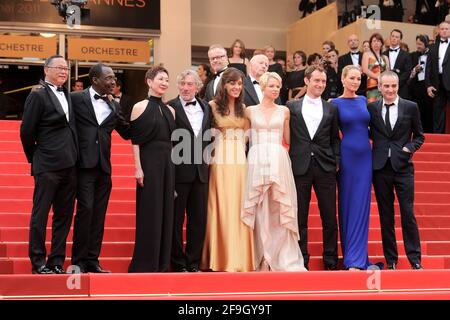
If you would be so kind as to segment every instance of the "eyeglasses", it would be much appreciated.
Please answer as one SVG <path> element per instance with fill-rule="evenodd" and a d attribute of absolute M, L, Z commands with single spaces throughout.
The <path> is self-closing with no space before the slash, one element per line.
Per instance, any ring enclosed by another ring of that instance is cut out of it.
<path fill-rule="evenodd" d="M 211 57 L 210 60 L 211 61 L 219 60 L 226 57 L 226 55 L 223 55 L 219 56 Z"/>
<path fill-rule="evenodd" d="M 53 68 L 58 70 L 59 71 L 63 71 L 68 72 L 69 68 L 68 67 L 56 66 L 47 66 L 47 68 Z"/>

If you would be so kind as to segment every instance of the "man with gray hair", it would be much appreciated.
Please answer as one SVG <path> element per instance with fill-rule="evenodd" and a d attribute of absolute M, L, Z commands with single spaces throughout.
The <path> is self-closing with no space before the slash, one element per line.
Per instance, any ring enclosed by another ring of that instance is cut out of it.
<path fill-rule="evenodd" d="M 367 105 L 370 115 L 370 131 L 373 142 L 373 183 L 379 212 L 384 255 L 386 260 L 388 269 L 395 269 L 398 262 L 398 254 L 396 242 L 394 223 L 394 188 L 399 202 L 403 237 L 406 254 L 411 265 L 412 269 L 422 269 L 421 260 L 421 251 L 418 227 L 414 213 L 414 169 L 412 159 L 413 154 L 419 149 L 424 142 L 424 138 L 418 105 L 414 102 L 398 97 L 399 81 L 398 75 L 392 71 L 385 71 L 379 77 L 378 88 L 383 97 Z"/>
<path fill-rule="evenodd" d="M 210 63 L 212 69 L 215 75 L 213 79 L 208 83 L 205 94 L 205 98 L 206 102 L 208 102 L 213 99 L 216 92 L 216 89 L 219 82 L 222 74 L 228 66 L 228 62 L 227 51 L 223 46 L 218 44 L 210 45 L 208 52 L 208 56 Z"/>
<path fill-rule="evenodd" d="M 176 183 L 175 187 L 176 195 L 174 209 L 174 225 L 171 260 L 174 271 L 181 272 L 198 272 L 206 226 L 208 189 L 208 165 L 203 158 L 203 152 L 210 142 L 205 133 L 211 126 L 211 114 L 209 105 L 195 97 L 203 85 L 201 79 L 195 71 L 189 69 L 182 72 L 177 78 L 179 93 L 178 97 L 167 103 L 177 111 L 176 124 L 177 128 L 172 136 L 175 146 L 172 158 L 176 166 Z M 187 218 L 186 241 L 186 248 L 183 252 L 183 228 L 185 213 Z"/>
<path fill-rule="evenodd" d="M 261 102 L 263 95 L 262 91 L 259 84 L 259 79 L 264 73 L 268 71 L 269 64 L 269 60 L 265 55 L 261 54 L 257 54 L 251 58 L 250 62 L 249 75 L 245 77 L 244 84 L 244 103 L 246 106 L 257 105 Z M 275 101 L 275 103 L 280 104 L 281 102 L 279 96 Z"/>

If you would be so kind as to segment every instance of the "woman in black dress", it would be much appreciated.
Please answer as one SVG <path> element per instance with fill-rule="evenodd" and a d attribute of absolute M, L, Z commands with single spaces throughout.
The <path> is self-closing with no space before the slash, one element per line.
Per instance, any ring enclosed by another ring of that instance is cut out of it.
<path fill-rule="evenodd" d="M 134 105 L 131 115 L 130 129 L 135 165 L 135 176 L 137 180 L 136 193 L 136 236 L 134 252 L 129 268 L 129 272 L 164 272 L 169 270 L 173 224 L 174 180 L 175 169 L 171 159 L 172 144 L 171 139 L 171 134 L 175 127 L 175 112 L 172 107 L 165 105 L 162 101 L 162 97 L 169 85 L 167 70 L 157 65 L 146 72 L 145 80 L 149 88 L 149 98 Z"/>
<path fill-rule="evenodd" d="M 286 85 L 289 90 L 289 101 L 300 99 L 306 92 L 306 86 L 304 82 L 304 76 L 306 67 L 306 54 L 302 51 L 296 51 L 293 55 L 293 71 L 289 72 L 287 76 Z"/>
<path fill-rule="evenodd" d="M 241 71 L 246 75 L 247 75 L 247 70 L 249 63 L 249 61 L 246 56 L 246 51 L 245 46 L 242 40 L 238 39 L 236 39 L 232 44 L 230 48 L 230 55 L 228 59 L 229 63 L 228 67 L 233 67 Z"/>

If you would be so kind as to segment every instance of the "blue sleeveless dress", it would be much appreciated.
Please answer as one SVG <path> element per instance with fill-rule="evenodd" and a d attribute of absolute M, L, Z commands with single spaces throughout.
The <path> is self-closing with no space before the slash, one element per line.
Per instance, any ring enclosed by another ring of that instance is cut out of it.
<path fill-rule="evenodd" d="M 331 102 L 337 106 L 340 126 L 342 134 L 340 169 L 338 176 L 338 200 L 340 236 L 343 255 L 343 264 L 345 268 L 352 268 L 366 269 L 370 264 L 368 258 L 368 239 L 371 198 L 372 170 L 372 158 L 368 127 L 370 118 L 367 108 L 367 97 L 359 96 L 355 98 L 335 98 Z"/>

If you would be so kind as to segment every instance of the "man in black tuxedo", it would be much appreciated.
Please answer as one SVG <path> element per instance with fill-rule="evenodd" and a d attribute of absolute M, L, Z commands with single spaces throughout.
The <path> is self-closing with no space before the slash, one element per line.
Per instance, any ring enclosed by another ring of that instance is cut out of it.
<path fill-rule="evenodd" d="M 76 164 L 78 153 L 77 135 L 76 131 L 75 118 L 70 98 L 66 89 L 62 87 L 68 78 L 68 65 L 64 57 L 56 55 L 48 58 L 44 63 L 45 82 L 41 82 L 41 87 L 31 92 L 25 102 L 23 119 L 20 130 L 22 145 L 28 161 L 31 165 L 31 173 L 34 177 L 35 185 L 29 235 L 29 255 L 32 265 L 32 272 L 37 274 L 64 273 L 63 268 L 66 250 L 66 240 L 71 226 L 76 188 Z M 48 216 L 51 206 L 53 210 L 51 250 L 47 263 L 45 241 Z"/>
<path fill-rule="evenodd" d="M 353 34 L 349 36 L 347 43 L 350 50 L 349 52 L 339 57 L 338 62 L 338 77 L 340 82 L 342 75 L 342 71 L 345 66 L 349 65 L 353 65 L 361 67 L 362 57 L 363 53 L 359 51 L 359 40 L 357 35 Z M 356 91 L 357 95 L 361 95 L 365 96 L 366 92 L 367 84 L 367 76 L 362 73 L 361 79 L 361 83 L 359 88 L 357 92 Z"/>
<path fill-rule="evenodd" d="M 122 81 L 118 79 L 117 78 L 113 91 L 114 100 L 119 103 L 119 104 L 121 108 L 121 112 L 126 121 L 130 120 L 131 113 L 134 103 L 131 97 L 122 93 Z"/>
<path fill-rule="evenodd" d="M 426 62 L 427 66 L 425 74 L 425 87 L 426 85 L 428 95 L 433 99 L 433 133 L 445 133 L 446 113 L 446 106 L 450 101 L 450 51 L 449 47 L 450 29 L 450 22 L 443 21 L 439 26 L 439 38 L 435 44 L 431 45 Z"/>
<path fill-rule="evenodd" d="M 338 255 L 337 242 L 336 197 L 336 173 L 340 157 L 340 145 L 337 107 L 320 98 L 326 86 L 326 73 L 321 67 L 312 65 L 305 70 L 305 83 L 307 87 L 306 95 L 299 100 L 287 102 L 287 106 L 290 110 L 290 124 L 291 142 L 289 152 L 296 185 L 298 204 L 298 218 L 300 237 L 299 243 L 305 262 L 305 268 L 309 263 L 309 256 L 307 247 L 308 215 L 311 196 L 311 189 L 313 185 L 317 197 L 323 229 L 323 258 L 325 270 L 337 270 Z"/>
<path fill-rule="evenodd" d="M 263 95 L 262 91 L 259 85 L 259 79 L 264 73 L 268 71 L 269 62 L 268 57 L 262 54 L 259 54 L 252 57 L 249 63 L 249 74 L 245 77 L 244 82 L 244 103 L 246 106 L 257 105 L 261 102 Z"/>
<path fill-rule="evenodd" d="M 72 264 L 78 266 L 82 272 L 104 273 L 108 271 L 102 269 L 98 259 L 100 254 L 103 237 L 105 217 L 112 186 L 111 175 L 111 133 L 115 128 L 124 139 L 128 139 L 129 124 L 125 121 L 121 113 L 119 104 L 113 100 L 111 95 L 116 79 L 113 70 L 104 64 L 99 63 L 91 67 L 89 74 L 91 86 L 83 91 L 71 93 L 77 124 L 77 128 L 80 151 L 78 166 L 77 208 L 74 223 L 74 229 L 72 255 Z"/>
<path fill-rule="evenodd" d="M 207 85 L 205 96 L 205 101 L 208 102 L 214 98 L 216 91 L 217 86 L 221 78 L 222 74 L 227 68 L 229 63 L 226 49 L 220 45 L 216 44 L 210 46 L 208 52 L 208 57 L 210 62 L 211 68 L 215 75 L 211 81 Z"/>
<path fill-rule="evenodd" d="M 425 77 L 427 66 L 426 62 L 429 52 L 429 39 L 427 35 L 423 34 L 416 35 L 416 45 L 417 51 L 411 52 L 411 61 L 414 66 L 412 69 L 408 83 L 411 100 L 417 102 L 421 116 L 421 121 L 424 132 L 429 133 L 433 132 L 432 106 L 433 102 L 432 98 L 428 96 L 425 84 Z"/>
<path fill-rule="evenodd" d="M 397 95 L 399 80 L 397 74 L 391 71 L 386 71 L 380 75 L 378 86 L 383 98 L 368 104 L 368 108 L 370 115 L 370 131 L 373 142 L 373 183 L 378 206 L 382 236 L 383 249 L 388 269 L 395 269 L 398 261 L 398 256 L 394 225 L 394 188 L 400 207 L 403 238 L 406 254 L 413 269 L 422 269 L 420 241 L 418 228 L 413 209 L 414 203 L 414 170 L 412 160 L 413 154 L 420 148 L 424 141 L 419 109 L 416 103 L 402 98 Z"/>
<path fill-rule="evenodd" d="M 268 71 L 269 63 L 268 57 L 262 54 L 257 55 L 253 56 L 249 63 L 250 65 L 249 70 L 249 74 L 245 77 L 244 82 L 244 104 L 247 106 L 256 105 L 260 104 L 263 96 L 259 83 L 259 79 L 264 73 Z M 276 104 L 281 104 L 281 100 L 279 96 L 275 101 Z"/>
<path fill-rule="evenodd" d="M 393 29 L 390 34 L 390 48 L 382 54 L 387 56 L 389 60 L 390 69 L 398 74 L 399 80 L 399 89 L 398 94 L 403 98 L 407 99 L 409 95 L 408 89 L 407 82 L 410 76 L 412 65 L 411 59 L 409 53 L 401 49 L 400 48 L 400 43 L 402 39 L 403 35 L 401 31 L 397 29 Z"/>
<path fill-rule="evenodd" d="M 210 141 L 208 130 L 211 128 L 211 115 L 209 105 L 195 97 L 203 85 L 201 79 L 195 71 L 188 69 L 180 74 L 177 78 L 179 93 L 178 97 L 168 102 L 176 111 L 176 123 L 177 127 L 175 140 L 177 144 L 174 148 L 173 159 L 176 165 L 175 183 L 175 190 L 177 195 L 175 199 L 174 225 L 171 260 L 173 269 L 178 272 L 198 272 L 206 228 L 208 189 L 208 164 L 204 161 L 203 153 Z M 183 228 L 185 213 L 187 218 L 186 231 L 186 247 L 183 251 Z"/>

